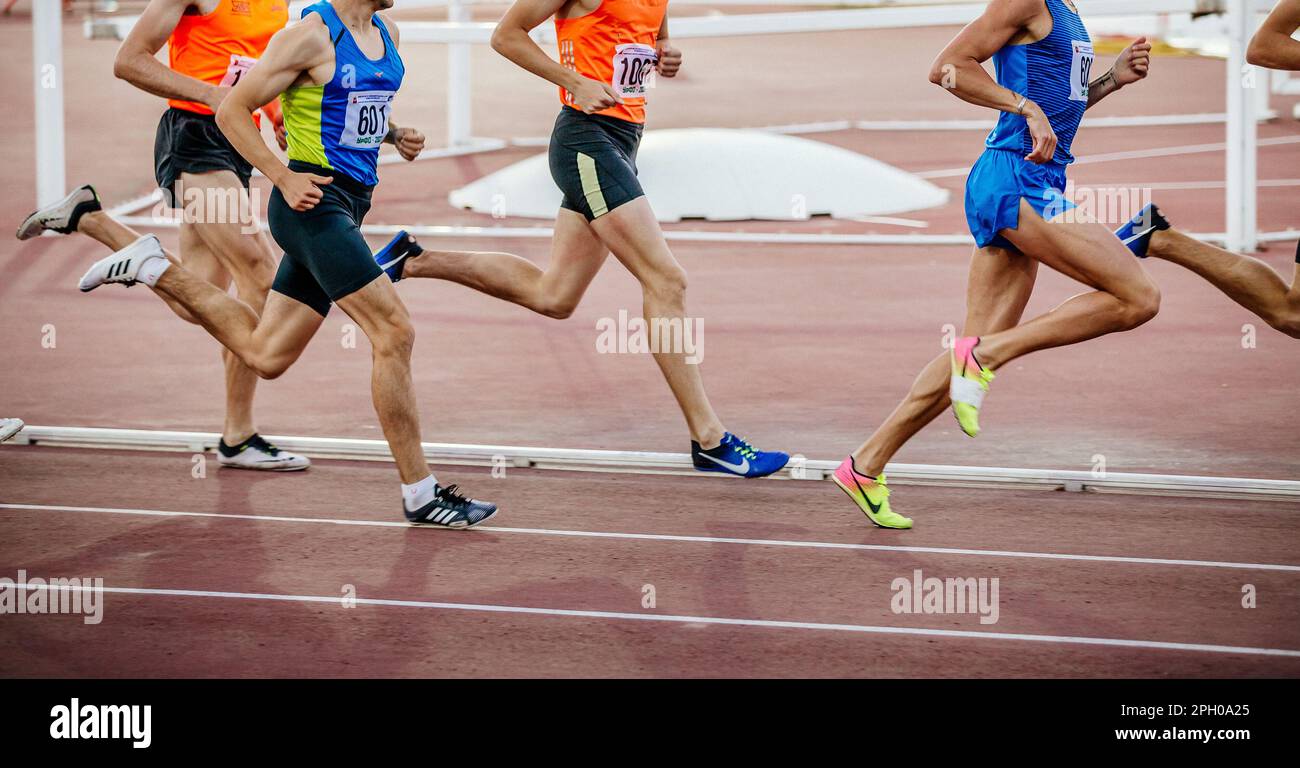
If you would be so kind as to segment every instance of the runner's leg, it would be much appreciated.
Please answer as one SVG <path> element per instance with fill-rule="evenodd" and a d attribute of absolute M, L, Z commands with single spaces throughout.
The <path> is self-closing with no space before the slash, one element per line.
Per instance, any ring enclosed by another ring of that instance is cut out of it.
<path fill-rule="evenodd" d="M 1127 248 L 1105 226 L 1091 221 L 1044 221 L 1027 202 L 1021 200 L 1018 229 L 1003 230 L 1002 234 L 1019 249 L 1052 268 L 1096 290 L 1074 296 L 1047 313 L 1015 327 L 981 337 L 977 352 L 980 362 L 989 369 L 995 369 L 1009 361 L 1034 351 L 1073 344 L 1110 333 L 1132 329 L 1150 320 L 1158 312 L 1160 296 L 1158 287 Z"/>
<path fill-rule="evenodd" d="M 1297 262 L 1291 284 L 1287 286 L 1282 276 L 1267 264 L 1257 258 L 1228 251 L 1195 239 L 1173 229 L 1153 232 L 1147 254 L 1178 264 L 1202 276 L 1234 301 L 1252 312 L 1276 329 L 1293 337 L 1300 338 L 1300 257 Z"/>
<path fill-rule="evenodd" d="M 95 211 L 83 215 L 80 220 L 77 231 L 97 241 L 114 251 L 122 250 L 141 237 L 141 233 L 123 224 L 104 211 Z M 176 315 L 186 322 L 198 324 L 184 307 L 157 289 L 153 289 L 156 295 L 163 299 Z M 195 274 L 201 277 L 206 273 L 204 269 L 196 269 Z M 185 245 L 183 241 L 179 254 L 185 255 Z"/>
<path fill-rule="evenodd" d="M 1024 254 L 994 246 L 975 250 L 971 263 L 967 294 L 967 312 L 962 336 L 981 336 L 1014 327 L 1020 320 L 1035 283 L 1038 262 Z M 918 432 L 949 408 L 950 356 L 945 352 L 929 363 L 917 377 L 906 397 L 863 445 L 852 454 L 857 471 L 873 478 L 879 476 L 897 451 Z"/>
<path fill-rule="evenodd" d="M 680 320 L 686 328 L 685 296 L 687 277 L 670 250 L 647 199 L 640 196 L 593 220 L 589 227 L 640 283 L 643 291 L 643 316 L 647 322 Z M 687 362 L 685 352 L 681 350 L 654 350 L 654 356 L 683 413 L 693 440 L 706 449 L 718 446 L 726 431 L 709 402 L 703 383 L 699 365 Z"/>
<path fill-rule="evenodd" d="M 361 289 L 337 300 L 338 306 L 361 327 L 372 345 L 372 396 L 374 407 L 403 483 L 414 483 L 431 475 L 421 444 L 419 416 L 410 367 L 415 335 L 409 314 L 392 283 L 381 275 Z"/>
<path fill-rule="evenodd" d="M 198 204 L 185 206 L 186 221 L 197 241 L 195 251 L 215 257 L 229 277 L 223 282 L 213 284 L 226 290 L 232 278 L 239 299 L 260 314 L 275 276 L 276 260 L 265 234 L 254 217 L 248 194 L 234 171 L 223 170 L 203 173 L 181 173 L 183 190 Z M 225 355 L 226 405 L 223 437 L 228 445 L 238 445 L 256 432 L 253 408 L 258 376 L 227 351 Z M 189 255 L 183 244 L 182 253 L 188 264 Z"/>
<path fill-rule="evenodd" d="M 556 220 L 549 262 L 544 269 L 521 257 L 506 253 L 488 252 L 428 251 L 406 261 L 402 278 L 421 277 L 450 280 L 498 298 L 512 302 L 549 317 L 562 319 L 570 316 L 607 257 L 609 251 L 594 234 L 581 213 L 561 208 Z"/>
<path fill-rule="evenodd" d="M 261 319 L 251 307 L 189 272 L 168 254 L 174 265 L 159 277 L 156 288 L 183 306 L 216 339 L 234 353 L 260 377 L 270 379 L 278 377 L 298 358 L 323 321 L 324 316 L 307 305 L 276 292 L 269 297 Z"/>

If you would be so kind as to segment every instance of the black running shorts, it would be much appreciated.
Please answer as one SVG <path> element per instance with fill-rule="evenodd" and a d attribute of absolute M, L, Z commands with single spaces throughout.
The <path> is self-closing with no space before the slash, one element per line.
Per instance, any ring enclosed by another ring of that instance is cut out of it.
<path fill-rule="evenodd" d="M 308 306 L 323 316 L 327 314 L 332 303 L 362 288 L 383 274 L 359 228 L 370 207 L 372 186 L 362 184 L 339 172 L 292 160 L 288 166 L 294 171 L 333 177 L 332 183 L 322 186 L 323 199 L 312 209 L 301 212 L 291 209 L 277 188 L 271 195 L 268 206 L 268 224 L 272 235 L 284 253 L 271 289 Z"/>
<path fill-rule="evenodd" d="M 224 170 L 233 171 L 247 189 L 253 168 L 234 148 L 216 124 L 215 117 L 172 107 L 162 115 L 157 128 L 154 151 L 156 181 L 160 188 L 167 190 L 175 198 L 175 184 L 182 173 L 201 173 Z"/>
<path fill-rule="evenodd" d="M 636 156 L 643 131 L 643 125 L 607 116 L 590 115 L 569 107 L 563 107 L 555 123 L 549 147 L 549 161 L 552 177 L 563 193 L 562 207 L 583 214 L 589 222 L 644 194 L 637 178 Z"/>

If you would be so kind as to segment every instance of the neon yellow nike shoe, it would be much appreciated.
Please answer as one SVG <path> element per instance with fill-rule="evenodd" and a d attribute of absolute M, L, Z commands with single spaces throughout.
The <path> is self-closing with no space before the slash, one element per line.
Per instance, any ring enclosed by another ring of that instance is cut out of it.
<path fill-rule="evenodd" d="M 955 340 L 950 353 L 952 372 L 950 383 L 950 396 L 954 413 L 963 431 L 971 437 L 977 436 L 980 430 L 979 421 L 979 411 L 983 400 L 989 389 L 989 384 L 995 377 L 991 370 L 982 366 L 975 357 L 974 348 L 980 341 L 979 337 L 964 337 Z"/>
<path fill-rule="evenodd" d="M 876 525 L 883 528 L 900 529 L 910 529 L 913 523 L 911 519 L 898 514 L 891 510 L 888 499 L 890 493 L 883 473 L 875 479 L 857 472 L 853 464 L 852 456 L 845 459 L 833 474 L 832 479 L 858 506 L 865 515 Z"/>

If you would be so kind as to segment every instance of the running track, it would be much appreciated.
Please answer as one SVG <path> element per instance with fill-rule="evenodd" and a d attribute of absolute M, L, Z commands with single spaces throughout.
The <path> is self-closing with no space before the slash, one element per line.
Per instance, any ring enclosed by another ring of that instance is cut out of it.
<path fill-rule="evenodd" d="M 502 503 L 498 526 L 462 533 L 400 526 L 389 497 L 391 468 L 379 463 L 323 462 L 301 476 L 270 478 L 217 470 L 206 480 L 192 479 L 188 455 L 4 448 L 5 503 L 3 562 L 40 574 L 100 576 L 108 587 L 143 592 L 107 594 L 103 624 L 84 627 L 75 616 L 6 616 L 0 636 L 0 672 L 6 675 L 143 676 L 543 676 L 1239 676 L 1300 674 L 1296 601 L 1300 596 L 1300 522 L 1293 504 L 1019 492 L 907 488 L 908 503 L 928 510 L 910 534 L 869 529 L 828 484 L 509 470 L 503 479 L 477 468 L 442 471 Z M 998 624 L 981 626 L 976 615 L 895 615 L 889 585 L 919 568 L 925 576 L 1000 579 Z M 1152 647 L 1153 642 L 1268 649 L 1260 652 Z M 1255 585 L 1258 608 L 1240 606 L 1244 584 Z M 1021 639 L 925 633 L 929 631 L 1025 635 Z M 1083 637 L 1126 641 L 1106 647 L 1065 640 Z M 379 602 L 343 606 L 344 584 L 361 600 Z M 645 584 L 654 587 L 655 607 L 642 607 Z"/>
<path fill-rule="evenodd" d="M 461 533 L 408 529 L 398 522 L 391 465 L 321 461 L 305 475 L 266 477 L 216 470 L 194 480 L 189 455 L 0 447 L 0 576 L 100 576 L 112 590 L 99 627 L 74 617 L 5 616 L 0 622 L 0 676 L 123 676 L 1219 676 L 1300 675 L 1300 508 L 1291 503 L 898 487 L 894 501 L 918 523 L 910 533 L 871 529 L 831 484 L 510 470 L 504 479 L 475 468 L 437 467 L 439 475 L 503 506 L 494 528 Z M 1112 470 L 1298 478 L 1295 404 L 1299 349 L 1181 269 L 1150 264 L 1165 296 L 1160 317 L 1139 331 L 1025 359 L 1000 376 L 981 440 L 965 440 L 945 417 L 899 455 L 899 461 L 1088 469 L 1100 455 Z M 961 322 L 966 248 L 833 248 L 683 244 L 674 248 L 691 276 L 692 306 L 709 322 L 706 377 L 724 419 L 756 442 L 827 459 L 844 454 L 881 420 L 939 344 L 942 324 Z M 683 429 L 650 360 L 592 354 L 594 321 L 640 305 L 635 283 L 611 264 L 570 321 L 554 323 L 448 284 L 402 285 L 419 330 L 415 373 L 426 440 L 681 452 Z M 221 414 L 218 356 L 201 332 L 178 324 L 141 289 L 80 296 L 69 286 L 100 249 L 79 239 L 0 243 L 4 407 L 36 424 L 216 430 Z M 822 68 L 797 52 L 806 35 L 692 45 L 682 80 L 660 94 L 658 126 L 763 124 L 874 117 L 881 102 L 917 119 L 973 116 L 917 77 L 876 78 L 869 67 Z M 145 192 L 156 100 L 104 79 L 112 46 L 83 41 L 75 28 L 68 34 L 70 179 L 93 178 L 112 203 Z M 1078 165 L 1077 183 L 1150 185 L 1180 225 L 1222 230 L 1220 126 L 1084 131 L 1076 147 L 1084 160 L 1133 151 L 1140 155 Z M 260 389 L 259 412 L 265 433 L 378 437 L 366 394 L 368 353 L 339 345 L 343 319 L 335 312 L 295 370 Z M 386 168 L 372 222 L 483 223 L 446 205 L 447 190 L 532 152 L 516 151 Z M 979 151 L 978 132 L 919 135 L 848 133 L 816 135 L 932 177 L 957 194 L 963 179 L 943 172 L 970 162 Z M 1223 105 L 1221 62 L 1161 58 L 1142 97 L 1107 100 L 1099 114 L 1215 111 Z M 889 584 L 919 568 L 926 576 L 1000 579 L 1000 619 L 988 627 L 972 615 L 894 615 Z M 553 96 L 476 53 L 487 86 L 476 95 L 484 135 L 543 134 L 554 114 Z M 1294 120 L 1262 127 L 1260 223 L 1268 230 L 1294 226 L 1300 147 Z M 7 211 L 30 208 L 30 73 L 18 71 L 0 85 L 12 109 L 0 115 L 13 181 L 0 190 Z M 880 61 L 928 61 L 944 30 L 820 36 L 819 55 L 851 61 L 867 44 Z M 784 64 L 767 100 L 740 114 L 719 79 L 690 75 L 744 60 L 755 43 Z M 440 141 L 440 81 L 408 113 Z M 1044 271 L 1031 315 L 1069 296 L 1078 287 Z M 471 240 L 446 246 L 507 249 L 543 261 L 545 242 Z M 939 233 L 960 229 L 959 194 L 950 206 L 914 215 Z M 818 220 L 749 229 L 911 231 Z M 27 27 L 5 21 L 0 37 L 25 52 Z M 1262 255 L 1288 272 L 1292 242 Z M 1163 646 L 1159 643 L 1263 649 L 1264 653 Z M 440 54 L 417 52 L 414 66 L 437 69 Z M 1257 608 L 1240 606 L 1244 584 L 1256 587 Z M 1255 347 L 1242 347 L 1245 323 L 1259 325 Z M 1118 646 L 1056 641 L 1072 638 L 1120 640 Z M 499 93 L 529 93 L 500 110 Z M 642 606 L 644 585 L 654 585 L 655 608 Z M 810 76 L 826 76 L 828 88 L 809 92 Z M 336 602 L 354 584 L 356 608 Z M 58 343 L 42 345 L 48 324 Z"/>

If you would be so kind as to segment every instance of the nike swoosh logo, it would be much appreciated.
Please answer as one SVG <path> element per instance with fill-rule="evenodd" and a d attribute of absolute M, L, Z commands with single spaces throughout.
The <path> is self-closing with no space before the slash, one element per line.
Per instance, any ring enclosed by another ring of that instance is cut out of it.
<path fill-rule="evenodd" d="M 854 482 L 858 489 L 861 493 L 863 498 L 871 510 L 872 514 L 879 514 L 883 505 L 879 504 L 873 503 L 860 483 L 854 475 Z"/>
<path fill-rule="evenodd" d="M 701 452 L 699 455 L 721 466 L 743 474 L 747 473 L 749 469 L 749 463 L 746 457 L 738 464 L 734 464 L 723 461 L 706 453 Z"/>
<path fill-rule="evenodd" d="M 1154 231 L 1157 228 L 1153 226 L 1122 241 L 1125 245 Z"/>

